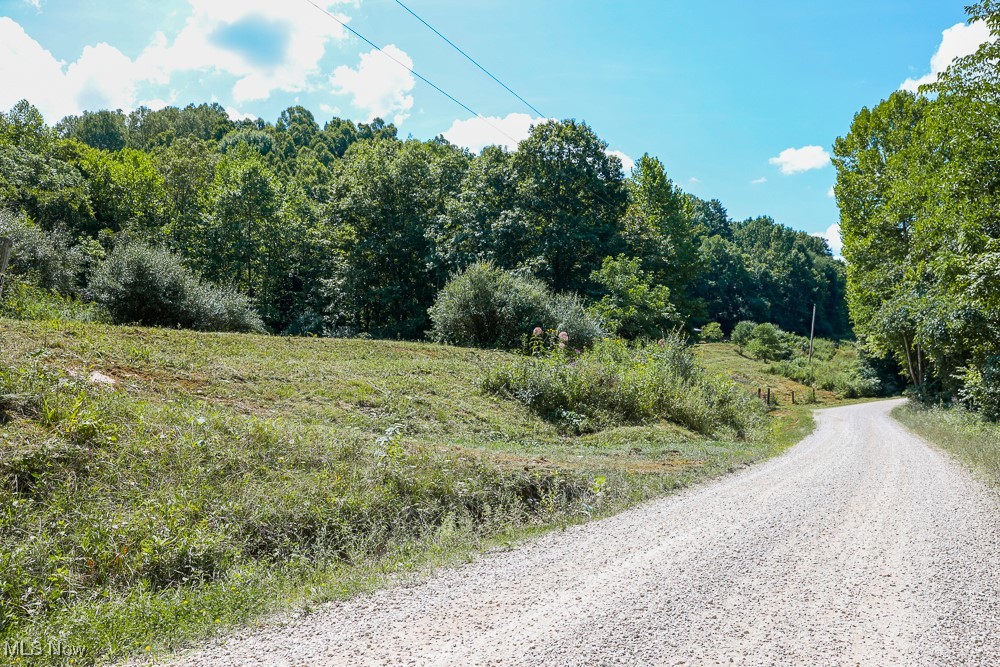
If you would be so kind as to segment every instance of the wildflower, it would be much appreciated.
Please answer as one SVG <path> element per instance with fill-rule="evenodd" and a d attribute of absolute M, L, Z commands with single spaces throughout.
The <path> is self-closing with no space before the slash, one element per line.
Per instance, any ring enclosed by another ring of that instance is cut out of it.
<path fill-rule="evenodd" d="M 543 330 L 540 326 L 536 326 L 533 331 L 533 336 L 540 336 L 543 334 Z"/>
<path fill-rule="evenodd" d="M 560 341 L 564 343 L 569 341 L 569 336 L 567 332 L 565 331 L 561 331 L 558 336 Z"/>

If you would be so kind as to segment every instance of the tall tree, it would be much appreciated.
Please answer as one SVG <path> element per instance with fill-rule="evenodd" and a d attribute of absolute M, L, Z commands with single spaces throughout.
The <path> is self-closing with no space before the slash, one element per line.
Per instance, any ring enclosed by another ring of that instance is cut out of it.
<path fill-rule="evenodd" d="M 532 254 L 540 261 L 537 272 L 557 290 L 593 291 L 590 274 L 601 267 L 603 257 L 615 254 L 623 248 L 620 220 L 628 201 L 620 159 L 607 153 L 607 146 L 586 124 L 568 120 L 545 122 L 533 127 L 529 137 L 520 143 L 513 162 L 518 184 L 519 206 L 531 229 Z"/>
<path fill-rule="evenodd" d="M 705 305 L 697 298 L 697 284 L 702 272 L 701 258 L 691 218 L 685 213 L 685 199 L 681 190 L 667 177 L 663 163 L 645 153 L 638 161 L 628 182 L 629 203 L 624 217 L 623 234 L 632 255 L 641 259 L 643 268 L 656 282 L 669 288 L 672 301 L 678 311 L 696 319 L 702 316 Z"/>

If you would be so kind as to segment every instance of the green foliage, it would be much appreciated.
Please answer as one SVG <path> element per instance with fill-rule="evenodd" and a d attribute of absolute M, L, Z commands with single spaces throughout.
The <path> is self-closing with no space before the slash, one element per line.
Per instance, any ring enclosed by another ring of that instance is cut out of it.
<path fill-rule="evenodd" d="M 107 310 L 113 322 L 154 326 L 181 327 L 217 331 L 263 331 L 263 324 L 245 296 L 229 289 L 220 288 L 204 282 L 183 265 L 179 257 L 167 251 L 150 247 L 137 242 L 124 242 L 118 244 L 103 263 L 97 267 L 91 286 L 94 298 Z"/>
<path fill-rule="evenodd" d="M 749 344 L 753 338 L 754 330 L 758 324 L 751 321 L 741 321 L 736 324 L 731 333 L 730 338 L 731 342 L 737 345 L 739 351 L 741 354 Z"/>
<path fill-rule="evenodd" d="M 778 359 L 786 356 L 788 352 L 779 335 L 779 329 L 770 323 L 763 323 L 755 326 L 752 332 L 750 340 L 747 344 L 747 350 L 754 358 L 766 361 Z"/>
<path fill-rule="evenodd" d="M 433 251 L 425 232 L 435 213 L 433 202 L 437 194 L 433 154 L 421 143 L 413 141 L 401 143 L 384 139 L 353 144 L 334 173 L 334 196 L 327 213 L 334 231 L 337 264 L 331 310 L 337 324 L 384 337 L 416 339 L 428 328 L 427 308 L 433 300 L 438 280 L 426 261 Z"/>
<path fill-rule="evenodd" d="M 724 334 L 721 325 L 717 322 L 711 322 L 702 326 L 700 337 L 703 342 L 721 342 L 724 338 Z"/>
<path fill-rule="evenodd" d="M 1000 421 L 1000 357 L 992 357 L 980 368 L 969 368 L 961 369 L 962 388 L 959 393 L 960 400 L 965 406 L 980 413 L 986 419 L 992 421 Z"/>
<path fill-rule="evenodd" d="M 96 303 L 84 301 L 76 297 L 62 295 L 15 278 L 8 278 L 5 282 L 0 303 L 0 317 L 31 321 L 92 322 L 108 322 L 107 313 Z"/>
<path fill-rule="evenodd" d="M 683 192 L 667 177 L 663 163 L 645 153 L 638 161 L 628 183 L 629 204 L 623 219 L 623 234 L 632 255 L 640 260 L 642 269 L 648 273 L 656 283 L 668 289 L 677 310 L 699 317 L 702 304 L 696 300 L 695 289 L 703 267 L 692 219 L 687 214 Z"/>
<path fill-rule="evenodd" d="M 450 280 L 438 295 L 430 311 L 433 328 L 429 333 L 432 339 L 458 345 L 486 348 L 514 349 L 522 346 L 526 337 L 537 328 L 558 332 L 565 332 L 574 347 L 588 347 L 604 335 L 600 323 L 587 314 L 580 300 L 570 295 L 554 295 L 537 279 L 521 276 L 498 268 L 488 263 L 477 263 Z"/>
<path fill-rule="evenodd" d="M 640 259 L 631 259 L 623 255 L 615 258 L 605 258 L 601 269 L 591 274 L 591 280 L 599 286 L 604 295 L 594 306 L 595 311 L 617 335 L 630 340 L 642 338 L 660 338 L 666 336 L 666 332 L 680 323 L 680 317 L 670 300 L 670 290 L 666 286 L 650 284 L 650 278 L 640 267 Z"/>
<path fill-rule="evenodd" d="M 546 529 L 601 516 L 782 451 L 768 439 L 712 441 L 665 422 L 615 427 L 583 436 L 566 436 L 516 401 L 479 391 L 482 370 L 523 359 L 507 353 L 388 341 L 300 339 L 62 323 L 23 323 L 5 319 L 0 322 L 0 419 L 3 423 L 0 493 L 4 500 L 0 528 L 0 642 L 58 640 L 90 649 L 82 664 L 118 663 L 133 654 L 169 650 L 275 613 L 300 611 L 309 605 L 357 594 L 406 574 L 465 559 L 476 552 Z M 115 377 L 115 385 L 90 381 L 94 371 Z M 681 358 L 655 365 L 682 370 L 690 365 Z M 65 658 L 39 656 L 33 663 L 63 665 Z"/>
<path fill-rule="evenodd" d="M 19 276 L 30 284 L 65 295 L 70 295 L 78 288 L 84 271 L 87 267 L 89 257 L 83 249 L 74 245 L 72 239 L 64 228 L 56 228 L 47 233 L 22 215 L 18 216 L 5 211 L 0 211 L 0 237 L 11 238 L 12 244 L 9 273 Z"/>
<path fill-rule="evenodd" d="M 521 345 L 523 337 L 536 327 L 552 324 L 549 311 L 551 295 L 543 284 L 536 279 L 520 277 L 487 263 L 477 263 L 451 279 L 439 293 L 430 311 L 433 327 L 429 335 L 433 340 L 466 346 L 513 349 Z"/>
<path fill-rule="evenodd" d="M 533 127 L 529 137 L 521 142 L 513 158 L 513 168 L 518 184 L 519 214 L 525 218 L 531 234 L 528 255 L 538 262 L 538 273 L 557 291 L 587 291 L 591 273 L 599 269 L 604 257 L 616 254 L 621 248 L 620 223 L 627 197 L 620 159 L 606 154 L 607 144 L 598 138 L 587 124 L 568 121 L 547 121 Z"/>
<path fill-rule="evenodd" d="M 641 424 L 667 420 L 706 435 L 747 439 L 762 437 L 766 415 L 762 404 L 738 385 L 727 379 L 710 375 L 696 363 L 690 351 L 678 336 L 670 336 L 665 340 L 631 347 L 620 341 L 602 341 L 591 350 L 576 355 L 558 349 L 546 355 L 527 358 L 489 370 L 483 384 L 486 391 L 516 398 L 541 416 L 572 432 L 586 432 L 623 424 Z"/>
<path fill-rule="evenodd" d="M 571 120 L 539 122 L 515 150 L 492 146 L 475 155 L 439 137 L 431 141 L 399 140 L 396 127 L 379 119 L 359 124 L 333 117 L 321 129 L 311 111 L 296 105 L 284 110 L 273 123 L 258 118 L 231 122 L 224 108 L 215 103 L 130 111 L 89 110 L 48 127 L 37 109 L 24 100 L 0 117 L 0 209 L 25 215 L 47 233 L 63 228 L 88 259 L 114 246 L 115 235 L 169 248 L 202 277 L 245 293 L 270 330 L 297 335 L 355 335 L 416 339 L 430 329 L 428 310 L 449 277 L 480 261 L 533 275 L 559 296 L 551 301 L 579 342 L 601 337 L 599 322 L 580 314 L 580 306 L 605 314 L 625 337 L 654 337 L 675 326 L 696 327 L 715 320 L 727 331 L 741 319 L 773 322 L 799 334 L 808 329 L 808 310 L 814 302 L 819 307 L 818 333 L 839 337 L 849 334 L 843 302 L 843 267 L 820 240 L 786 228 L 765 217 L 734 223 L 719 201 L 704 201 L 680 191 L 658 159 L 645 154 L 627 179 L 620 162 L 587 124 Z M 985 281 L 991 266 L 986 261 L 974 273 Z M 77 287 L 86 290 L 87 270 L 82 270 Z M 967 309 L 952 313 L 958 318 L 975 316 Z"/>
<path fill-rule="evenodd" d="M 873 108 L 859 110 L 847 135 L 837 140 L 834 149 L 845 258 L 849 259 L 848 300 L 860 338 L 875 356 L 892 354 L 922 397 L 951 399 L 965 391 L 977 393 L 992 358 L 1000 354 L 1000 290 L 996 279 L 1000 249 L 996 212 L 1000 202 L 996 181 L 994 130 L 1000 120 L 996 59 L 1000 52 L 995 40 L 988 40 L 972 55 L 958 59 L 926 90 L 934 96 L 897 92 Z M 994 36 L 1000 33 L 1000 12 L 994 2 L 982 2 L 968 8 L 972 20 L 985 22 Z"/>

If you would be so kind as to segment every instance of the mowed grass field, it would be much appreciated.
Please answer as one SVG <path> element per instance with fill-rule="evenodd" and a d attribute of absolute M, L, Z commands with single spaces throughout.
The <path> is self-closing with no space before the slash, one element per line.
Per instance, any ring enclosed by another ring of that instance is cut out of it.
<path fill-rule="evenodd" d="M 669 423 L 611 428 L 581 436 L 568 436 L 518 402 L 484 393 L 479 386 L 485 370 L 513 359 L 508 353 L 384 341 L 287 338 L 74 324 L 0 320 L 0 642 L 53 643 L 74 649 L 74 664 L 88 664 L 130 655 L 161 652 L 276 612 L 303 610 L 316 603 L 355 594 L 548 528 L 601 516 L 780 453 L 813 427 L 808 406 L 780 406 L 769 437 L 737 442 L 708 439 Z M 722 347 L 704 346 L 699 353 L 708 367 L 732 374 L 752 392 L 765 376 L 780 393 L 795 384 L 767 373 L 758 362 L 728 356 Z M 32 664 L 66 664 L 66 656 L 32 657 Z M 833 405 L 836 398 L 819 393 L 821 405 Z"/>

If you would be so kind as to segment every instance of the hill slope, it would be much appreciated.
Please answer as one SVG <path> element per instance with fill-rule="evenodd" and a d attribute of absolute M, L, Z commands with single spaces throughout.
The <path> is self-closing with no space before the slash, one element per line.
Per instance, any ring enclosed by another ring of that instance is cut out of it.
<path fill-rule="evenodd" d="M 5 575 L 0 583 L 0 641 L 59 639 L 87 649 L 87 660 L 164 648 L 267 612 L 354 593 L 399 572 L 468 554 L 471 550 L 533 529 L 606 514 L 642 500 L 777 453 L 795 438 L 788 424 L 809 428 L 801 414 L 782 423 L 784 436 L 762 443 L 710 441 L 669 423 L 616 428 L 578 437 L 564 435 L 517 402 L 485 394 L 478 387 L 484 369 L 513 358 L 505 353 L 383 341 L 300 339 L 72 324 L 0 321 L 0 478 L 6 497 L 0 521 L 0 557 Z"/>

